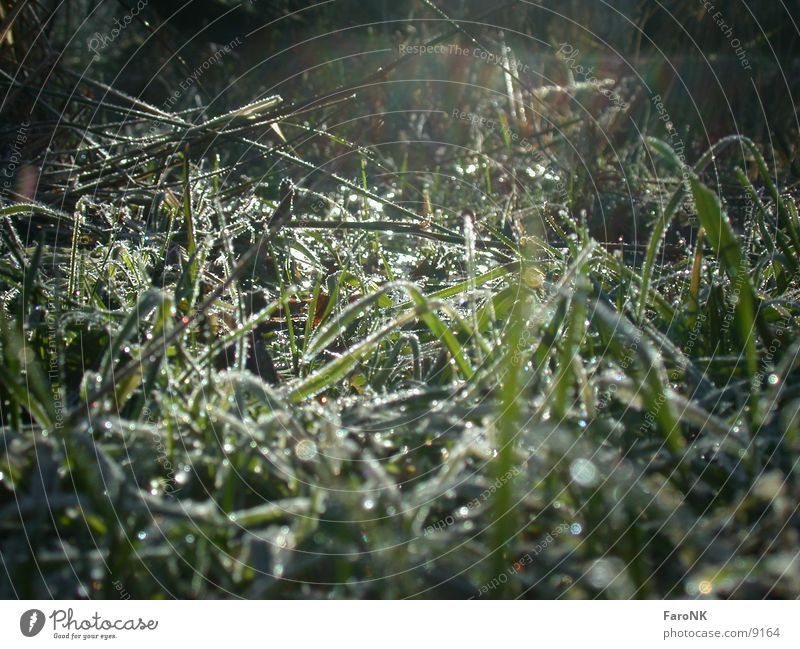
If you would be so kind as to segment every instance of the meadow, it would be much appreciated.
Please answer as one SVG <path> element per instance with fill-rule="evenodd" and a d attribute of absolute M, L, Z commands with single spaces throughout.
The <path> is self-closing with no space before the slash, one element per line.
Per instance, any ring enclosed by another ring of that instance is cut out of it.
<path fill-rule="evenodd" d="M 0 209 L 0 596 L 7 598 L 797 598 L 800 593 L 800 374 L 800 242 L 797 90 L 800 85 L 800 37 L 781 2 L 749 9 L 741 3 L 666 1 L 669 12 L 641 2 L 422 2 L 241 3 L 53 2 L 2 2 L 0 52 L 2 200 Z"/>

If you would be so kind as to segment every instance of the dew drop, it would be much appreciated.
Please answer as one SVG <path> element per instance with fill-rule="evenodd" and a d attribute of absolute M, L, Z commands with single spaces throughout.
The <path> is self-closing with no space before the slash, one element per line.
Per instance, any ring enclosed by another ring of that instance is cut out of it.
<path fill-rule="evenodd" d="M 312 440 L 302 440 L 297 443 L 294 450 L 296 457 L 302 461 L 309 461 L 314 459 L 317 455 L 317 446 Z"/>
<path fill-rule="evenodd" d="M 573 480 L 580 485 L 588 487 L 592 486 L 597 483 L 598 472 L 596 467 L 591 461 L 581 458 L 574 461 L 570 466 L 570 475 Z"/>

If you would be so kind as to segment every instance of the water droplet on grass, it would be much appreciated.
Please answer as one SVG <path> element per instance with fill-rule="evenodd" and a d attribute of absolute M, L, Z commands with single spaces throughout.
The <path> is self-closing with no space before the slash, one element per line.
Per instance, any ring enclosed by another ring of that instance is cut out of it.
<path fill-rule="evenodd" d="M 301 440 L 295 447 L 294 451 L 297 458 L 303 461 L 309 461 L 314 459 L 317 455 L 317 446 L 312 440 Z"/>
<path fill-rule="evenodd" d="M 580 458 L 570 464 L 570 476 L 575 482 L 582 486 L 590 487 L 597 483 L 598 471 L 596 467 L 591 461 Z"/>
<path fill-rule="evenodd" d="M 599 559 L 594 562 L 589 569 L 588 574 L 588 580 L 590 584 L 596 588 L 601 589 L 606 588 L 618 575 L 624 568 L 624 564 L 618 559 L 613 558 L 609 559 Z"/>

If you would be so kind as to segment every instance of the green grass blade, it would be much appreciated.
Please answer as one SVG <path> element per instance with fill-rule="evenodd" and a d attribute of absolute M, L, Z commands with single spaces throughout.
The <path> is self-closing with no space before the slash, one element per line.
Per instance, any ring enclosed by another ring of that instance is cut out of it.
<path fill-rule="evenodd" d="M 691 185 L 699 217 L 708 239 L 733 286 L 735 294 L 734 321 L 743 345 L 746 368 L 750 381 L 751 415 L 757 423 L 759 419 L 756 378 L 758 373 L 759 360 L 756 346 L 757 314 L 756 296 L 751 282 L 749 265 L 743 253 L 738 239 L 716 193 L 701 184 L 697 178 L 691 178 Z"/>

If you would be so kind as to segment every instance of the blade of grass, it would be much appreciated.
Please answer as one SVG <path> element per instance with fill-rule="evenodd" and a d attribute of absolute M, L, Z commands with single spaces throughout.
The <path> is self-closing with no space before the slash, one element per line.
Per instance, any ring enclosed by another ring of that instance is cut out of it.
<path fill-rule="evenodd" d="M 756 345 L 757 315 L 757 306 L 755 292 L 751 282 L 749 265 L 742 252 L 740 244 L 723 209 L 717 194 L 701 184 L 697 177 L 690 180 L 699 218 L 710 242 L 733 286 L 735 294 L 734 321 L 742 343 L 747 373 L 750 380 L 750 395 L 751 417 L 755 423 L 760 423 L 757 377 L 759 363 Z"/>

